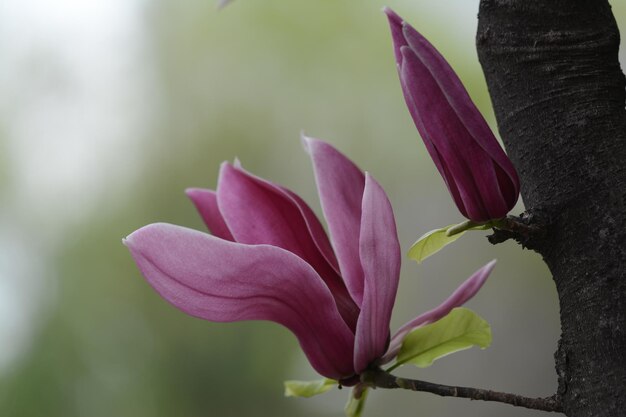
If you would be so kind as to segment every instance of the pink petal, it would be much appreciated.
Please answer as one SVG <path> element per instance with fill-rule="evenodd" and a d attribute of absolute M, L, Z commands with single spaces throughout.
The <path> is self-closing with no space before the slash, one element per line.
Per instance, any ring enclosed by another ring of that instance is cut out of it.
<path fill-rule="evenodd" d="M 419 120 L 416 124 L 432 157 L 434 153 L 432 148 L 436 149 L 436 157 L 445 165 L 445 170 L 438 169 L 443 176 L 447 173 L 452 176 L 445 179 L 448 185 L 454 183 L 459 192 L 462 202 L 455 201 L 461 210 L 461 204 L 470 219 L 477 221 L 482 221 L 494 218 L 488 209 L 494 207 L 500 218 L 508 212 L 507 206 L 500 192 L 491 158 L 480 147 L 471 136 L 447 101 L 443 93 L 425 65 L 420 61 L 415 53 L 407 47 L 402 47 L 403 59 L 401 71 L 402 81 L 412 99 L 408 105 L 412 105 L 411 114 L 419 114 Z M 489 199 L 489 204 L 485 204 L 485 199 Z M 467 162 L 471 160 L 471 167 Z"/>
<path fill-rule="evenodd" d="M 386 363 L 392 360 L 396 356 L 400 349 L 404 337 L 410 332 L 416 328 L 436 321 L 444 317 L 454 308 L 461 306 L 471 299 L 480 289 L 495 266 L 497 260 L 493 260 L 478 270 L 457 288 L 450 297 L 437 307 L 417 317 L 403 325 L 392 338 L 387 351 L 381 360 L 381 363 Z"/>
<path fill-rule="evenodd" d="M 398 285 L 401 260 L 400 249 L 392 207 L 382 187 L 366 172 L 365 188 L 363 196 L 360 243 L 360 257 L 363 268 L 365 280 L 363 301 L 357 327 L 355 342 L 355 369 L 358 374 L 367 368 L 369 364 L 383 355 L 388 345 L 390 332 L 389 325 Z"/>
<path fill-rule="evenodd" d="M 391 31 L 394 49 L 394 53 L 396 60 L 397 65 L 400 66 L 402 62 L 402 58 L 401 49 L 402 46 L 408 46 L 408 44 L 404 37 L 402 26 L 404 20 L 392 10 L 388 7 L 384 7 L 383 11 L 387 16 Z"/>
<path fill-rule="evenodd" d="M 413 98 L 409 92 L 408 88 L 403 80 L 404 76 L 402 67 L 399 68 L 400 76 L 400 80 L 404 97 L 410 113 L 427 149 L 428 152 L 440 173 L 453 199 L 459 210 L 465 217 L 469 217 L 461 196 L 453 177 L 432 141 L 431 137 L 426 130 L 423 123 L 417 107 L 413 101 Z"/>
<path fill-rule="evenodd" d="M 408 45 L 403 33 L 403 22 L 402 18 L 386 6 L 383 10 L 387 15 L 390 26 L 393 41 L 394 51 L 404 97 L 411 115 L 418 130 L 431 157 L 442 177 L 457 206 L 463 215 L 468 217 L 467 211 L 455 182 L 452 176 L 436 148 L 432 143 L 432 139 L 425 127 L 420 115 L 419 110 L 415 103 L 408 87 L 404 81 L 406 75 L 407 68 L 402 65 L 404 60 L 402 52 L 403 47 Z"/>
<path fill-rule="evenodd" d="M 229 241 L 234 241 L 233 237 L 226 224 L 218 208 L 216 193 L 212 190 L 197 188 L 190 188 L 185 190 L 186 194 L 191 200 L 195 206 L 209 230 L 213 235 Z"/>
<path fill-rule="evenodd" d="M 329 290 L 313 269 L 305 262 L 291 253 L 279 248 L 265 245 L 251 246 L 226 241 L 201 232 L 166 224 L 152 224 L 135 231 L 125 241 L 143 275 L 162 297 L 181 310 L 193 316 L 212 321 L 225 322 L 248 320 L 269 320 L 283 325 L 294 333 L 311 364 L 320 374 L 329 378 L 338 379 L 353 375 L 353 334 L 342 319 Z"/>
<path fill-rule="evenodd" d="M 359 310 L 348 292 L 343 280 L 329 262 L 328 257 L 334 261 L 330 245 L 321 225 L 306 204 L 294 194 L 246 172 L 225 162 L 221 168 L 218 185 L 217 198 L 222 215 L 237 242 L 248 244 L 267 244 L 285 249 L 299 256 L 311 265 L 322 278 L 335 298 L 342 316 L 351 328 L 355 328 Z"/>
<path fill-rule="evenodd" d="M 409 110 L 429 152 L 445 182 L 457 206 L 463 215 L 475 221 L 483 221 L 504 217 L 514 205 L 519 195 L 519 182 L 514 167 L 498 143 L 486 122 L 471 100 L 457 75 L 435 48 L 420 34 L 390 9 L 386 7 L 385 12 L 389 20 L 396 59 L 403 91 Z"/>
<path fill-rule="evenodd" d="M 359 258 L 359 239 L 361 223 L 361 206 L 365 182 L 365 177 L 362 171 L 346 157 L 329 144 L 323 141 L 303 136 L 303 143 L 312 160 L 319 196 L 328 227 L 332 242 L 338 259 L 341 274 L 352 297 L 360 307 L 363 297 L 363 271 Z"/>
<path fill-rule="evenodd" d="M 243 169 L 240 162 L 236 160 L 234 166 L 256 181 L 262 186 L 266 188 L 272 192 L 284 197 L 288 200 L 297 208 L 304 220 L 311 236 L 320 252 L 335 271 L 339 274 L 339 267 L 333 250 L 327 235 L 322 225 L 317 217 L 307 203 L 296 194 L 290 190 L 278 184 L 276 184 L 257 176 Z"/>
<path fill-rule="evenodd" d="M 403 33 L 406 41 L 419 58 L 425 64 L 445 95 L 448 102 L 472 137 L 508 176 L 511 183 L 509 186 L 519 190 L 519 182 L 515 168 L 500 146 L 488 125 L 474 104 L 458 76 L 445 59 L 419 32 L 404 22 L 403 27 Z"/>

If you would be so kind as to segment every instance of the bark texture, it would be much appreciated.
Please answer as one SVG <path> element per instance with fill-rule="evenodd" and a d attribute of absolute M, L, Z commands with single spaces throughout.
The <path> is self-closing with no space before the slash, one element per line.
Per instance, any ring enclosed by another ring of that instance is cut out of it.
<path fill-rule="evenodd" d="M 530 240 L 527 245 L 541 254 L 552 272 L 560 300 L 562 333 L 555 359 L 561 397 L 565 414 L 570 417 L 626 415 L 626 137 L 625 80 L 618 61 L 619 32 L 607 0 L 482 0 L 480 6 L 477 47 L 493 103 L 500 133 L 508 153 L 520 174 L 523 200 L 532 215 L 531 221 L 547 225 L 548 234 Z"/>

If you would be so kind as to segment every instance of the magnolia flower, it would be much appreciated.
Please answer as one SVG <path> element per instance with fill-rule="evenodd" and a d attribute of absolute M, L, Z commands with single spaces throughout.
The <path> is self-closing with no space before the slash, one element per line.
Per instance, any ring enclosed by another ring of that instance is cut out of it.
<path fill-rule="evenodd" d="M 498 143 L 486 122 L 471 100 L 457 75 L 437 50 L 419 33 L 389 8 L 385 8 L 391 28 L 396 60 L 402 88 L 409 111 L 429 153 L 446 184 L 460 212 L 469 219 L 478 222 L 483 222 L 502 218 L 514 207 L 519 195 L 519 180 L 513 165 Z"/>
<path fill-rule="evenodd" d="M 193 316 L 216 322 L 228 322 L 246 320 L 269 320 L 285 326 L 296 336 L 311 365 L 320 374 L 349 386 L 359 381 L 356 377 L 369 367 L 393 360 L 398 351 L 403 337 L 413 328 L 437 320 L 472 297 L 482 285 L 493 267 L 493 262 L 480 269 L 440 306 L 407 323 L 395 336 L 390 337 L 389 323 L 398 285 L 400 266 L 400 251 L 393 212 L 386 194 L 377 182 L 329 144 L 319 140 L 304 138 L 305 147 L 312 160 L 318 189 L 331 240 L 310 208 L 300 197 L 283 187 L 252 175 L 236 164 L 222 163 L 217 190 L 189 189 L 187 193 L 213 235 L 168 224 L 152 224 L 137 230 L 124 240 L 143 275 L 159 294 L 176 307 Z"/>

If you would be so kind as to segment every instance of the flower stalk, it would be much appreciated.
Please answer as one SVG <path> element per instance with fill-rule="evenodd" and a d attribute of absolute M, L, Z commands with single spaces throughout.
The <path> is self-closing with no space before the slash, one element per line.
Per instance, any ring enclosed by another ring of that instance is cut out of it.
<path fill-rule="evenodd" d="M 397 389 L 402 389 L 421 392 L 426 392 L 445 397 L 467 398 L 473 400 L 477 400 L 504 403 L 519 407 L 550 412 L 563 412 L 562 404 L 559 398 L 555 395 L 543 398 L 533 398 L 520 395 L 470 387 L 454 386 L 439 384 L 418 380 L 399 377 L 393 375 L 380 369 L 371 369 L 361 374 L 361 383 L 372 388 Z"/>

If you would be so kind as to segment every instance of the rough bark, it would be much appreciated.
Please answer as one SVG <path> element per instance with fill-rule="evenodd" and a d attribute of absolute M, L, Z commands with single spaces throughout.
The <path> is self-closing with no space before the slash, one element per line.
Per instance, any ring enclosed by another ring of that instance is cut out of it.
<path fill-rule="evenodd" d="M 481 0 L 477 45 L 495 111 L 499 130 L 508 153 L 520 173 L 523 200 L 535 223 L 545 223 L 548 233 L 526 244 L 541 254 L 553 275 L 560 301 L 562 335 L 555 358 L 559 389 L 565 412 L 569 417 L 596 416 L 622 416 L 626 414 L 626 214 L 626 135 L 625 80 L 618 61 L 619 32 L 607 0 Z"/>

